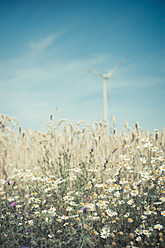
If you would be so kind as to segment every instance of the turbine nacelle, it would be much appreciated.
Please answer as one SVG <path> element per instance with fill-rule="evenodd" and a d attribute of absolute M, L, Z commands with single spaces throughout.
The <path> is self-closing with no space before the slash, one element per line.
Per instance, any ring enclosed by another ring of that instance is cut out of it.
<path fill-rule="evenodd" d="M 112 76 L 110 76 L 107 74 L 102 74 L 102 78 L 105 79 L 107 79 L 111 77 Z"/>

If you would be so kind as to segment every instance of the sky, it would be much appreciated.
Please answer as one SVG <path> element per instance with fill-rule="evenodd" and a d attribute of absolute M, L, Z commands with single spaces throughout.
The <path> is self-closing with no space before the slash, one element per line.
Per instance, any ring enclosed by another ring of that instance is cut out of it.
<path fill-rule="evenodd" d="M 43 0 L 0 0 L 0 113 L 15 117 L 24 129 L 29 128 L 33 130 L 43 131 L 46 123 L 50 120 L 50 114 L 54 115 L 53 123 L 57 123 L 63 118 L 74 124 L 81 120 L 90 123 L 103 120 L 103 79 L 82 69 L 86 68 L 103 73 L 107 73 L 117 65 L 124 57 L 129 56 L 126 60 L 109 79 L 109 91 L 111 98 L 111 104 L 108 104 L 108 124 L 112 123 L 112 114 L 116 119 L 116 126 L 119 131 L 127 119 L 130 127 L 134 129 L 134 125 L 138 121 L 141 128 L 153 132 L 155 128 L 161 131 L 165 126 L 165 0 L 159 0 Z"/>

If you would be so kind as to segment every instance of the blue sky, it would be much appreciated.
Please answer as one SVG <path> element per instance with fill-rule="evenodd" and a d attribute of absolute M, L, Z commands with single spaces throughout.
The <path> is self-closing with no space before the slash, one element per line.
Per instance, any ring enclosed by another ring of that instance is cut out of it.
<path fill-rule="evenodd" d="M 73 123 L 83 120 L 89 123 L 101 120 L 103 116 L 103 91 L 102 78 L 82 70 L 83 67 L 106 73 L 128 54 L 128 58 L 124 63 L 113 75 L 109 81 L 109 85 L 111 97 L 111 106 L 108 106 L 108 123 L 112 114 L 116 117 L 117 130 L 120 130 L 127 119 L 132 129 L 137 120 L 143 129 L 152 131 L 156 128 L 161 130 L 165 125 L 165 0 L 129 0 L 67 0 L 24 0 L 18 1 L 0 0 L 0 97 L 1 101 L 0 108 L 1 113 L 16 117 L 24 129 L 29 128 L 33 130 L 43 130 L 44 126 L 49 120 L 50 114 L 53 112 L 55 123 L 64 118 Z"/>

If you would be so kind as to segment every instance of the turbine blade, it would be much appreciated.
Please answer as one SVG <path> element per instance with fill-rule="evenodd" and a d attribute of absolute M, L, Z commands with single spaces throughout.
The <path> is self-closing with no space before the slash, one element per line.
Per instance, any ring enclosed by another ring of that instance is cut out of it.
<path fill-rule="evenodd" d="M 102 76 L 103 74 L 99 72 L 92 70 L 88 70 L 90 69 L 83 68 L 83 70 L 85 70 L 91 73 L 95 74 L 99 76 Z"/>
<path fill-rule="evenodd" d="M 118 63 L 115 67 L 106 74 L 106 77 L 111 77 L 114 72 L 123 64 L 128 57 L 127 55 L 123 60 Z"/>

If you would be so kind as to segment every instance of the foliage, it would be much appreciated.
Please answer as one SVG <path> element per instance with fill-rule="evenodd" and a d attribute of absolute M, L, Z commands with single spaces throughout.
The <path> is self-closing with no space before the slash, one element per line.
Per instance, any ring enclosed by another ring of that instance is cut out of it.
<path fill-rule="evenodd" d="M 112 167 L 116 166 L 110 162 L 107 158 L 102 166 L 102 173 L 101 175 L 95 163 L 94 152 L 95 147 L 91 147 L 88 154 L 83 161 L 73 168 L 69 166 L 72 155 L 72 151 L 64 146 L 58 156 L 53 162 L 49 160 L 49 151 L 47 151 L 42 161 L 38 161 L 38 165 L 35 168 L 35 174 L 31 170 L 23 169 L 19 170 L 15 169 L 11 176 L 7 180 L 1 179 L 0 200 L 0 213 L 1 217 L 0 230 L 0 247 L 80 247 L 165 247 L 165 234 L 164 229 L 165 207 L 165 160 L 160 150 L 152 145 L 148 139 L 142 139 L 142 146 L 143 154 L 141 154 L 139 146 L 137 146 L 139 159 L 139 164 L 134 164 L 134 154 L 129 152 L 130 147 L 126 144 L 124 153 L 120 155 L 120 161 L 113 175 L 111 173 Z"/>

